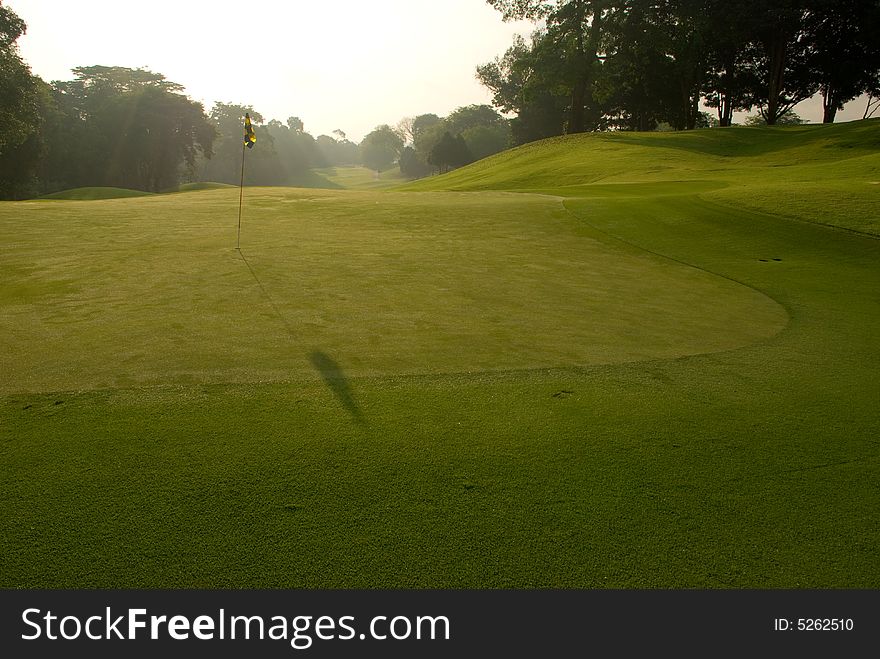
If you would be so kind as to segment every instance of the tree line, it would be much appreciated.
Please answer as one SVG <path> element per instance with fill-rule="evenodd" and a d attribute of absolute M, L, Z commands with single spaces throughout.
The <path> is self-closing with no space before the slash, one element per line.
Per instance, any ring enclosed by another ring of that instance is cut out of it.
<path fill-rule="evenodd" d="M 556 135 L 597 130 L 652 130 L 665 123 L 680 131 L 706 125 L 710 118 L 699 109 L 701 101 L 717 111 L 717 124 L 731 126 L 734 111 L 757 111 L 767 125 L 779 123 L 795 105 L 819 92 L 824 102 L 824 122 L 832 122 L 844 104 L 867 92 L 873 98 L 880 96 L 880 8 L 878 0 L 592 0 L 486 0 L 507 20 L 532 19 L 538 27 L 529 41 L 518 37 L 503 55 L 477 69 L 478 79 L 492 92 L 495 107 L 515 116 L 511 123 L 514 144 Z"/>
<path fill-rule="evenodd" d="M 46 82 L 33 74 L 18 53 L 16 42 L 27 26 L 12 10 L 0 5 L 0 199 L 21 199 L 77 187 L 106 186 L 157 192 L 173 189 L 185 182 L 212 181 L 239 184 L 244 113 L 252 116 L 259 147 L 249 153 L 244 183 L 251 185 L 308 185 L 314 183 L 312 169 L 363 164 L 381 171 L 397 165 L 405 175 L 414 178 L 464 164 L 509 146 L 509 123 L 489 106 L 469 106 L 457 109 L 444 119 L 432 113 L 402 120 L 396 126 L 380 125 L 357 145 L 341 130 L 314 138 L 297 116 L 267 121 L 254 107 L 217 101 L 208 113 L 202 104 L 190 99 L 182 86 L 153 71 L 114 66 L 85 66 L 72 69 L 73 80 Z"/>
<path fill-rule="evenodd" d="M 597 130 L 691 129 L 713 123 L 730 126 L 734 111 L 756 109 L 768 125 L 792 121 L 791 107 L 816 93 L 821 93 L 829 123 L 846 102 L 866 92 L 874 100 L 880 96 L 880 0 L 621 0 L 486 0 L 506 19 L 532 19 L 538 25 L 530 40 L 517 38 L 505 54 L 477 68 L 477 77 L 493 94 L 493 107 L 482 105 L 461 106 L 444 117 L 429 113 L 378 126 L 357 145 L 341 130 L 314 138 L 296 116 L 266 122 L 254 107 L 218 102 L 209 110 L 187 97 L 182 86 L 148 70 L 108 66 L 75 67 L 72 80 L 47 82 L 32 74 L 15 45 L 27 27 L 15 13 L 0 4 L 0 199 L 24 198 L 75 187 L 106 186 L 161 192 L 190 181 L 239 182 L 243 115 L 250 112 L 260 147 L 250 153 L 245 181 L 249 185 L 309 185 L 312 169 L 360 164 L 380 171 L 397 165 L 405 177 L 417 178 L 461 166 L 514 145 L 561 134 Z M 701 110 L 701 103 L 717 110 L 717 120 Z"/>

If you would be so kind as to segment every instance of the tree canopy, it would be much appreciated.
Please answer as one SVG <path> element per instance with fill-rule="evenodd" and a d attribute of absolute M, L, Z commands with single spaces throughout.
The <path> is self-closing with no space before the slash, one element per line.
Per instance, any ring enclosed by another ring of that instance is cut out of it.
<path fill-rule="evenodd" d="M 651 130 L 661 124 L 688 130 L 700 123 L 700 102 L 717 109 L 720 126 L 730 126 L 734 110 L 756 110 L 768 124 L 775 124 L 800 102 L 820 91 L 825 100 L 825 121 L 831 121 L 844 103 L 877 86 L 879 63 L 880 3 L 876 0 L 781 0 L 772 3 L 758 0 L 586 0 L 486 0 L 505 20 L 526 19 L 536 21 L 536 30 L 529 41 L 517 37 L 505 54 L 477 68 L 477 77 L 493 94 L 494 107 L 516 115 L 510 123 L 515 144 L 557 134 L 602 129 Z"/>
<path fill-rule="evenodd" d="M 386 169 L 398 161 L 404 146 L 404 142 L 400 135 L 390 126 L 385 124 L 377 127 L 364 137 L 360 145 L 360 151 L 362 162 L 366 167 L 379 171 Z"/>
<path fill-rule="evenodd" d="M 443 115 L 425 113 L 378 126 L 357 145 L 340 127 L 314 139 L 299 116 L 267 120 L 252 105 L 217 101 L 209 111 L 188 97 L 183 86 L 150 69 L 102 65 L 76 66 L 69 80 L 48 83 L 33 75 L 16 47 L 27 26 L 12 10 L 0 4 L 0 198 L 20 198 L 80 186 L 111 186 L 158 192 L 195 179 L 238 183 L 241 174 L 242 118 L 250 113 L 260 147 L 248 153 L 245 184 L 296 185 L 314 168 L 362 164 L 381 171 L 396 163 L 405 176 L 418 177 L 448 170 L 522 143 L 566 133 L 597 130 L 684 130 L 711 125 L 730 126 L 735 111 L 752 111 L 752 122 L 779 124 L 793 121 L 792 107 L 817 92 L 823 97 L 825 122 L 832 122 L 845 103 L 863 94 L 870 95 L 865 117 L 880 109 L 880 0 L 645 0 L 485 0 L 506 20 L 530 19 L 536 26 L 530 38 L 516 37 L 506 52 L 476 68 L 477 79 L 492 93 L 492 105 L 465 105 Z M 717 120 L 701 111 L 703 106 L 715 109 Z"/>
<path fill-rule="evenodd" d="M 35 154 L 41 147 L 39 134 L 41 90 L 39 84 L 19 55 L 16 42 L 26 31 L 26 24 L 12 11 L 0 4 L 0 195 L 7 198 L 25 196 L 32 190 L 37 160 Z"/>

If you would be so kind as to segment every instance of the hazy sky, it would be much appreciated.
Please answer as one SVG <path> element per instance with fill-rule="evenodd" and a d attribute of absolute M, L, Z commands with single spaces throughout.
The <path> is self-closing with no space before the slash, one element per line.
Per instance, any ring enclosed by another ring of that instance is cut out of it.
<path fill-rule="evenodd" d="M 475 67 L 506 51 L 515 33 L 530 34 L 530 23 L 504 24 L 498 14 L 482 0 L 265 0 L 250 2 L 219 0 L 155 0 L 135 3 L 122 0 L 4 0 L 28 25 L 27 34 L 19 41 L 21 54 L 35 73 L 47 81 L 71 79 L 71 67 L 99 64 L 149 68 L 186 87 L 188 95 L 210 107 L 215 100 L 253 105 L 266 119 L 299 116 L 313 136 L 340 128 L 356 141 L 380 123 L 394 124 L 402 117 L 431 112 L 442 115 L 461 105 L 490 102 L 491 95 L 474 79 Z"/>
<path fill-rule="evenodd" d="M 71 67 L 94 65 L 145 67 L 185 86 L 189 96 L 204 103 L 208 111 L 215 100 L 251 105 L 267 119 L 298 115 L 314 136 L 341 128 L 355 142 L 380 123 L 394 124 L 402 117 L 432 112 L 442 116 L 460 105 L 490 102 L 490 94 L 474 78 L 475 67 L 505 52 L 517 32 L 526 36 L 533 30 L 530 23 L 502 23 L 499 14 L 481 0 L 267 0 L 248 2 L 222 0 L 155 0 L 135 3 L 122 0 L 4 0 L 28 25 L 27 34 L 19 41 L 21 53 L 36 74 L 48 81 L 71 79 Z M 815 99 L 796 108 L 803 118 L 821 122 L 821 100 Z M 838 115 L 838 121 L 861 118 L 865 103 L 854 102 Z"/>

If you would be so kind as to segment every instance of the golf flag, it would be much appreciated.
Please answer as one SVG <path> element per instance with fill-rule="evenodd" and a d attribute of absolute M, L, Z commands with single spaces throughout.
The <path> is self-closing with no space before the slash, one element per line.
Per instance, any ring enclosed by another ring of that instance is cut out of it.
<path fill-rule="evenodd" d="M 250 117 L 248 112 L 245 116 L 244 131 L 245 129 L 244 138 L 244 143 L 248 148 L 252 148 L 256 142 L 256 136 L 253 129 Z"/>

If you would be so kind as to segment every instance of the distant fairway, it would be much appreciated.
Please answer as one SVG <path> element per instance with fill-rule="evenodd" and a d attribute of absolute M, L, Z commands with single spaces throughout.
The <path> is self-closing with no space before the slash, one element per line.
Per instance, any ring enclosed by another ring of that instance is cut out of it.
<path fill-rule="evenodd" d="M 880 120 L 837 126 L 580 136 L 537 143 L 395 191 L 246 188 L 241 253 L 234 251 L 238 190 L 214 189 L 116 200 L 3 203 L 0 207 L 0 479 L 0 587 L 695 587 L 880 587 L 877 430 L 880 425 L 880 203 Z"/>
<path fill-rule="evenodd" d="M 396 165 L 391 168 L 380 173 L 365 167 L 331 167 L 315 170 L 315 174 L 326 179 L 332 185 L 320 187 L 329 187 L 333 186 L 348 189 L 376 189 L 389 188 L 400 184 L 406 181 L 405 177 L 401 174 L 399 169 Z"/>

